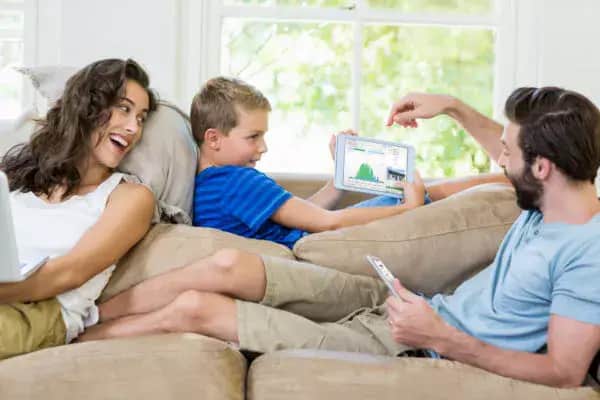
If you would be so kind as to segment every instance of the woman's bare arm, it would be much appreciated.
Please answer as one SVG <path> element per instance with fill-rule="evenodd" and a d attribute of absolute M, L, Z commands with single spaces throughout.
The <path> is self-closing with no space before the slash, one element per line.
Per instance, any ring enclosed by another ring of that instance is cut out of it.
<path fill-rule="evenodd" d="M 105 269 L 114 264 L 132 247 L 142 238 L 149 229 L 154 209 L 154 196 L 146 187 L 138 184 L 124 183 L 117 186 L 110 196 L 105 209 L 100 218 L 81 238 L 67 254 L 51 259 L 37 272 L 23 282 L 0 284 L 0 303 L 35 301 L 51 298 L 81 285 Z"/>

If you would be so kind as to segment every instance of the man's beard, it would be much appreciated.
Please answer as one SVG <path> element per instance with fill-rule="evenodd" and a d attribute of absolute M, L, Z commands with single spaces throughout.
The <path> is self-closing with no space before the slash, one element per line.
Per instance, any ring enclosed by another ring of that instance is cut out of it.
<path fill-rule="evenodd" d="M 543 194 L 543 186 L 533 175 L 531 171 L 531 166 L 526 163 L 521 174 L 517 175 L 509 174 L 504 168 L 504 173 L 511 182 L 515 189 L 517 199 L 517 203 L 520 208 L 524 210 L 539 210 L 540 206 L 540 200 Z"/>

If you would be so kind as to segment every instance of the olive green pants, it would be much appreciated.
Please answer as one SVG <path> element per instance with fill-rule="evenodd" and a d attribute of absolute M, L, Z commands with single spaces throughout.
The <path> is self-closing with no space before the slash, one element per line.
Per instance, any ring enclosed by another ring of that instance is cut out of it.
<path fill-rule="evenodd" d="M 39 302 L 4 304 L 0 305 L 0 360 L 22 354 L 49 347 L 65 344 L 66 336 L 66 328 L 62 317 L 60 303 L 55 298 Z"/>

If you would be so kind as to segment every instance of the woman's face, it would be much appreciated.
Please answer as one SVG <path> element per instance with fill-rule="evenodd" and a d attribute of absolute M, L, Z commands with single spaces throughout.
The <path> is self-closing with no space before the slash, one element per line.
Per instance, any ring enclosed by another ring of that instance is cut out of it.
<path fill-rule="evenodd" d="M 127 80 L 125 94 L 111 110 L 111 117 L 107 125 L 100 128 L 92 134 L 91 142 L 93 147 L 92 152 L 92 158 L 96 163 L 111 169 L 116 168 L 125 156 L 135 145 L 141 137 L 143 126 L 147 117 L 149 106 L 149 97 L 147 91 L 139 84 L 135 81 Z"/>

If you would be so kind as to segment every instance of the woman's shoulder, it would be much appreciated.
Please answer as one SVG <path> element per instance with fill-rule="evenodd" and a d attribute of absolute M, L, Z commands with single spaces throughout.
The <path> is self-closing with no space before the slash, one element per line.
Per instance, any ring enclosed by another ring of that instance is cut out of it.
<path fill-rule="evenodd" d="M 117 185 L 110 195 L 109 202 L 113 201 L 122 202 L 124 201 L 129 202 L 135 202 L 141 204 L 146 204 L 153 205 L 155 200 L 153 192 L 145 185 L 141 183 L 123 181 Z"/>

